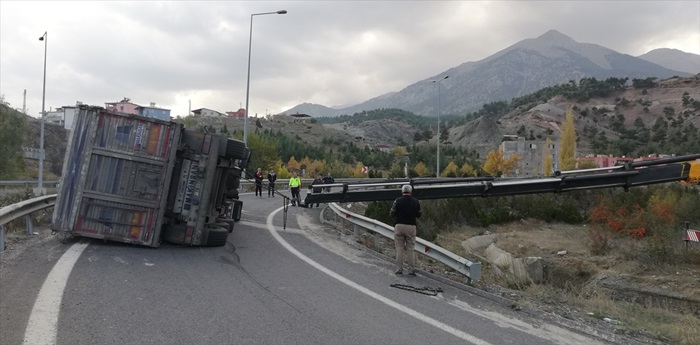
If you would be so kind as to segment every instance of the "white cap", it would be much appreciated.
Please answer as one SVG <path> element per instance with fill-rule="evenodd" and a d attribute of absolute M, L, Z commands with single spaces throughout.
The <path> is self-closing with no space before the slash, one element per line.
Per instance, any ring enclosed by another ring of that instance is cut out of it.
<path fill-rule="evenodd" d="M 409 195 L 412 191 L 412 187 L 409 185 L 404 185 L 402 188 L 402 193 L 409 193 Z"/>

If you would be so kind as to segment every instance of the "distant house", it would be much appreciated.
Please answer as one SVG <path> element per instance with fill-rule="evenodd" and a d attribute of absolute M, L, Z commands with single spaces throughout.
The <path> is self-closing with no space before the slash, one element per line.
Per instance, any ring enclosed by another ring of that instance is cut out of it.
<path fill-rule="evenodd" d="M 246 116 L 245 115 L 246 112 L 244 108 L 241 108 L 234 112 L 226 112 L 226 116 L 235 118 L 242 119 Z"/>
<path fill-rule="evenodd" d="M 599 155 L 591 156 L 593 155 L 585 157 L 592 160 L 597 166 L 602 168 L 606 167 L 610 167 L 627 163 L 635 161 L 630 157 L 616 157 L 612 155 Z"/>
<path fill-rule="evenodd" d="M 124 99 L 118 102 L 105 103 L 105 108 L 108 110 L 131 114 L 138 115 L 138 110 L 136 109 L 140 106 L 138 104 L 132 103 L 130 99 L 125 97 Z"/>
<path fill-rule="evenodd" d="M 384 153 L 389 153 L 392 151 L 392 147 L 391 147 L 387 145 L 382 144 L 378 144 L 374 147 L 376 147 L 376 149 Z"/>
<path fill-rule="evenodd" d="M 105 103 L 105 108 L 108 110 L 137 115 L 155 118 L 167 121 L 170 121 L 170 110 L 161 108 L 155 106 L 155 102 L 151 102 L 149 106 L 141 106 L 135 103 L 132 103 L 130 99 L 125 97 L 124 99 L 118 102 L 111 102 Z"/>
<path fill-rule="evenodd" d="M 151 102 L 149 106 L 137 106 L 136 110 L 138 115 L 148 117 L 155 118 L 166 121 L 170 121 L 170 110 L 156 107 L 154 102 Z"/>
<path fill-rule="evenodd" d="M 76 106 L 64 106 L 52 111 L 47 112 L 44 118 L 47 123 L 51 123 L 63 126 L 66 129 L 71 129 L 72 125 L 76 112 Z M 79 101 L 77 105 L 81 104 Z"/>
<path fill-rule="evenodd" d="M 202 108 L 191 111 L 196 115 L 194 116 L 213 117 L 217 117 L 224 116 L 223 114 L 217 111 L 210 109 L 205 108 Z"/>
<path fill-rule="evenodd" d="M 306 123 L 307 121 L 308 120 L 312 118 L 310 115 L 306 114 L 302 114 L 296 113 L 297 114 L 293 114 L 287 115 L 293 118 L 293 122 L 297 122 Z"/>

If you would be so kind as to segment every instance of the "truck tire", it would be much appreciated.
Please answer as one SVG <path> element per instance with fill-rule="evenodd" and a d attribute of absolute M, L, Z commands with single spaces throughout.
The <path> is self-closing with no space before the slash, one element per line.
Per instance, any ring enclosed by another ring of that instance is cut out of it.
<path fill-rule="evenodd" d="M 207 239 L 205 246 L 210 247 L 214 247 L 225 246 L 229 233 L 226 228 L 221 227 L 214 225 L 207 225 L 208 234 Z"/>
<path fill-rule="evenodd" d="M 240 221 L 242 214 L 242 209 L 243 203 L 239 200 L 233 200 L 233 208 L 232 217 L 234 221 Z"/>
<path fill-rule="evenodd" d="M 248 154 L 247 153 L 247 148 L 244 142 L 238 140 L 232 139 L 228 139 L 227 142 L 225 154 L 224 158 L 237 159 L 241 160 L 247 158 Z"/>
<path fill-rule="evenodd" d="M 215 225 L 222 227 L 228 230 L 229 234 L 233 231 L 235 222 L 233 219 L 219 218 L 217 218 Z"/>

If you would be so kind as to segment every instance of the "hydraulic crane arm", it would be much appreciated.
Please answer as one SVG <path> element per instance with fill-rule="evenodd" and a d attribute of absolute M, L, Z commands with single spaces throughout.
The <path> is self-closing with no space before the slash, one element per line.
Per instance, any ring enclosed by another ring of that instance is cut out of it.
<path fill-rule="evenodd" d="M 308 193 L 303 205 L 315 203 L 373 201 L 384 201 L 393 200 L 401 195 L 400 185 L 410 184 L 414 187 L 413 196 L 419 199 L 431 199 L 502 196 L 541 193 L 554 193 L 578 190 L 621 187 L 626 190 L 630 187 L 678 181 L 688 184 L 697 184 L 700 179 L 700 154 L 689 155 L 641 162 L 635 162 L 613 167 L 557 172 L 554 177 L 501 179 L 489 177 L 469 178 L 426 178 L 386 180 L 382 182 L 361 183 L 340 183 L 323 185 L 338 190 L 325 193 Z"/>

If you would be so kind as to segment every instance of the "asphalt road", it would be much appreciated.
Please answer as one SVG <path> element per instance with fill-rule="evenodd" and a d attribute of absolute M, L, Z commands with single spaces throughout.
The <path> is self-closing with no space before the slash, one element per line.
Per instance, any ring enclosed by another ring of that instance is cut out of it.
<path fill-rule="evenodd" d="M 392 261 L 347 242 L 333 229 L 320 223 L 320 209 L 289 208 L 286 229 L 282 229 L 283 215 L 281 198 L 257 198 L 245 193 L 242 221 L 236 224 L 226 246 L 217 248 L 181 247 L 165 243 L 156 249 L 88 239 L 76 239 L 63 243 L 56 237 L 48 236 L 13 254 L 4 254 L 0 279 L 0 344 L 21 344 L 31 331 L 30 318 L 44 307 L 37 302 L 41 288 L 51 280 L 46 278 L 62 256 L 77 245 L 88 245 L 78 255 L 67 279 L 55 321 L 41 319 L 40 342 L 63 344 L 402 344 L 600 344 L 600 341 L 522 314 L 456 286 L 445 284 L 419 272 L 418 277 L 395 276 Z M 390 287 L 396 283 L 419 287 L 440 287 L 444 291 L 435 297 Z M 55 323 L 55 332 L 45 325 Z"/>

